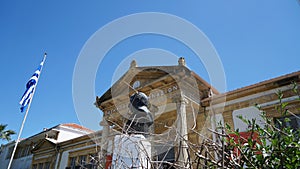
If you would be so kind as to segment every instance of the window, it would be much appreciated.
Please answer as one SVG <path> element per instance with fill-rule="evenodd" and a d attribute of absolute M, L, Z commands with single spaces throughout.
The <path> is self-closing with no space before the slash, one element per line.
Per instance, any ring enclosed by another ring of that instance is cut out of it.
<path fill-rule="evenodd" d="M 90 154 L 88 155 L 80 155 L 74 156 L 69 157 L 69 164 L 67 168 L 70 169 L 97 169 L 98 164 L 98 158 L 97 154 Z"/>
<path fill-rule="evenodd" d="M 44 169 L 50 169 L 50 162 L 46 162 L 44 165 Z"/>
<path fill-rule="evenodd" d="M 89 157 L 89 165 L 86 167 L 89 169 L 97 169 L 98 163 L 99 161 L 97 153 L 93 154 L 90 154 Z"/>
<path fill-rule="evenodd" d="M 161 165 L 162 164 L 161 168 L 173 169 L 174 167 L 171 166 L 170 163 L 174 163 L 175 161 L 175 148 L 173 147 L 168 147 L 167 151 L 162 153 L 157 156 L 157 160 L 160 161 L 162 161 Z"/>
<path fill-rule="evenodd" d="M 6 159 L 10 159 L 12 155 L 12 152 L 14 147 L 12 146 L 13 147 L 9 147 L 9 148 L 6 155 Z"/>
<path fill-rule="evenodd" d="M 50 162 L 46 162 L 44 163 L 40 163 L 32 164 L 32 169 L 50 169 Z"/>
<path fill-rule="evenodd" d="M 79 164 L 83 165 L 86 164 L 86 155 L 83 155 L 79 156 Z"/>
<path fill-rule="evenodd" d="M 70 160 L 70 165 L 71 169 L 75 169 L 76 163 L 76 157 L 71 157 Z"/>
<path fill-rule="evenodd" d="M 158 155 L 158 160 L 161 161 L 174 162 L 175 160 L 175 151 L 174 147 L 171 147 L 167 149 L 167 151 L 162 153 Z"/>
<path fill-rule="evenodd" d="M 99 161 L 97 153 L 93 154 L 91 154 L 89 155 L 90 163 L 91 164 L 97 164 Z"/>
<path fill-rule="evenodd" d="M 29 156 L 31 153 L 30 148 L 32 147 L 28 146 L 23 146 L 25 147 L 18 147 L 15 153 L 14 158 L 21 158 L 27 156 Z M 12 152 L 14 147 L 10 147 L 7 154 L 6 159 L 11 158 Z"/>
<path fill-rule="evenodd" d="M 17 149 L 16 154 L 17 154 L 16 158 L 18 158 L 22 157 L 23 149 L 22 147 L 21 147 Z"/>
<path fill-rule="evenodd" d="M 38 169 L 43 169 L 43 163 L 39 163 L 38 165 Z"/>
<path fill-rule="evenodd" d="M 27 156 L 31 154 L 30 150 L 30 146 L 26 146 L 24 149 L 23 154 L 24 152 L 23 156 Z"/>
<path fill-rule="evenodd" d="M 295 130 L 300 129 L 300 114 L 296 114 L 298 115 L 292 115 L 276 118 L 275 118 L 274 122 L 275 120 L 275 125 L 278 127 L 280 127 L 279 124 L 278 120 L 279 121 L 282 123 L 282 127 L 290 127 Z M 288 118 L 289 120 L 287 121 L 284 119 Z"/>

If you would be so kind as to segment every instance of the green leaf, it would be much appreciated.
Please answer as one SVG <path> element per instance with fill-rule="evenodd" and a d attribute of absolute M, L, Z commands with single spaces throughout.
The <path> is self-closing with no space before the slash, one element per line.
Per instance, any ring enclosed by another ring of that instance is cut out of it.
<path fill-rule="evenodd" d="M 291 121 L 290 118 L 286 118 L 288 117 L 284 118 L 284 122 L 286 123 Z"/>
<path fill-rule="evenodd" d="M 284 103 L 282 103 L 281 106 L 283 109 L 290 103 L 286 102 Z"/>
<path fill-rule="evenodd" d="M 229 124 L 227 123 L 225 124 L 226 128 L 226 129 L 231 130 L 231 128 Z"/>

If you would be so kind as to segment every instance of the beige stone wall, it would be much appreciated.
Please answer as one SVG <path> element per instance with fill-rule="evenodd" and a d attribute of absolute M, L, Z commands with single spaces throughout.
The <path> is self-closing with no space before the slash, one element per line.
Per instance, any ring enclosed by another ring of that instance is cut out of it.
<path fill-rule="evenodd" d="M 295 100 L 295 98 L 293 98 L 297 95 L 292 91 L 292 86 L 290 85 L 286 85 L 288 86 L 283 86 L 263 91 L 262 89 L 248 93 L 248 95 L 239 95 L 238 90 L 236 93 L 232 93 L 227 97 L 230 98 L 226 100 L 226 106 L 224 107 L 223 116 L 225 123 L 228 123 L 232 128 L 233 126 L 233 119 L 232 114 L 234 110 L 236 110 L 253 106 L 262 105 L 261 110 L 266 112 L 268 117 L 279 117 L 283 115 L 274 109 L 279 104 L 278 101 L 279 101 L 278 96 L 276 93 L 278 90 L 285 89 L 282 91 L 283 95 L 283 101 L 288 102 L 288 106 L 286 108 L 293 112 L 293 113 L 298 114 L 300 113 L 299 109 L 300 107 L 300 101 Z M 235 99 L 231 99 L 233 95 Z M 237 97 L 240 96 L 242 97 Z"/>

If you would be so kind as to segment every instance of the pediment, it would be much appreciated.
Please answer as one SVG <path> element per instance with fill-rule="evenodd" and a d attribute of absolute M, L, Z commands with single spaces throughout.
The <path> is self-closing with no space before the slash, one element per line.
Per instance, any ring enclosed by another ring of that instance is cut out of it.
<path fill-rule="evenodd" d="M 102 110 L 104 104 L 106 108 L 107 107 L 114 106 L 113 102 L 125 102 L 124 100 L 129 98 L 134 92 L 139 91 L 149 94 L 152 90 L 156 89 L 160 89 L 167 90 L 170 88 L 178 88 L 178 83 L 184 83 L 186 84 L 184 88 L 189 89 L 193 88 L 197 91 L 203 92 L 201 97 L 207 97 L 207 93 L 212 89 L 215 90 L 214 93 L 219 93 L 214 89 L 205 81 L 196 74 L 184 66 L 152 66 L 150 67 L 132 67 L 101 96 L 96 98 L 96 106 Z M 106 104 L 110 102 L 108 106 Z M 114 99 L 114 101 L 111 100 Z"/>
<path fill-rule="evenodd" d="M 134 90 L 138 90 L 146 86 L 150 83 L 154 81 L 156 81 L 160 79 L 162 80 L 166 79 L 165 83 L 167 83 L 170 81 L 170 77 L 168 81 L 168 77 L 166 76 L 170 76 L 170 72 L 174 74 L 170 68 L 162 67 L 135 67 L 137 68 L 132 68 L 127 71 L 120 79 L 113 84 L 111 88 L 106 91 L 97 101 L 101 103 L 112 98 L 112 97 L 116 97 L 122 95 L 127 95 L 133 94 Z M 135 89 L 132 88 L 135 87 Z"/>
<path fill-rule="evenodd" d="M 32 151 L 35 152 L 39 151 L 48 150 L 54 148 L 55 148 L 55 144 L 52 142 L 47 140 L 47 139 L 43 139 L 35 143 L 33 148 Z"/>

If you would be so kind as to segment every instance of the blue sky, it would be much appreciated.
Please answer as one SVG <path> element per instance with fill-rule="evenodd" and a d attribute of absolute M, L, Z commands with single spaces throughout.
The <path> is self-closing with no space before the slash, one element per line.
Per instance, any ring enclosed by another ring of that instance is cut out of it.
<path fill-rule="evenodd" d="M 98 0 L 80 1 L 32 1 L 14 1 L 2 0 L 0 4 L 0 19 L 1 23 L 0 32 L 0 72 L 2 79 L 0 91 L 1 95 L 0 107 L 1 123 L 8 124 L 8 128 L 18 132 L 24 115 L 19 110 L 19 100 L 25 90 L 25 84 L 39 64 L 46 50 L 48 56 L 27 119 L 22 136 L 24 138 L 61 123 L 76 123 L 91 127 L 96 131 L 102 113 L 95 108 L 92 112 L 86 112 L 86 115 L 92 118 L 89 124 L 82 124 L 75 111 L 72 96 L 72 83 L 73 73 L 77 58 L 86 42 L 95 32 L 114 20 L 132 14 L 146 12 L 156 12 L 165 13 L 177 16 L 186 20 L 194 25 L 206 35 L 217 51 L 223 65 L 227 84 L 227 91 L 253 84 L 265 80 L 296 71 L 300 70 L 299 58 L 300 50 L 300 4 L 295 0 L 279 1 L 269 0 L 261 1 L 257 0 L 249 1 L 234 0 L 230 1 L 219 1 L 215 0 L 205 1 L 192 0 L 187 2 L 166 0 L 162 1 L 145 1 L 135 0 L 103 2 Z M 118 66 L 132 53 L 145 49 L 154 48 L 161 49 L 186 58 L 187 65 L 206 80 L 210 81 L 202 65 L 193 52 L 181 43 L 173 39 L 162 36 L 152 35 L 140 35 L 125 40 L 119 43 L 110 50 L 99 67 L 95 84 L 95 92 L 99 97 L 110 87 L 113 75 Z M 169 64 L 177 64 L 177 59 L 170 59 Z M 102 44 L 98 44 L 100 49 Z"/>

